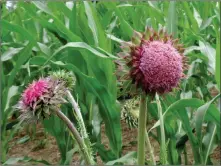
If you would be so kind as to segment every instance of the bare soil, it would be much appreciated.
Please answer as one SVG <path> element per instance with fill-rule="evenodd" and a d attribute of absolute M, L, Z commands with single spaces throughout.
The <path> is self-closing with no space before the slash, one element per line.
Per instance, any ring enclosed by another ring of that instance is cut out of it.
<path fill-rule="evenodd" d="M 38 124 L 37 126 L 36 135 L 35 137 L 24 143 L 18 144 L 16 142 L 27 134 L 24 130 L 20 131 L 9 144 L 10 148 L 8 154 L 8 158 L 13 157 L 21 157 L 26 156 L 39 160 L 45 160 L 54 165 L 58 165 L 60 159 L 60 155 L 59 150 L 57 146 L 55 138 L 49 135 L 45 136 L 44 130 L 42 126 Z M 123 120 L 121 123 L 122 127 L 123 149 L 123 155 L 127 154 L 129 152 L 138 150 L 137 149 L 137 144 L 136 146 L 137 136 L 137 129 L 133 128 L 133 129 L 128 128 L 128 126 Z M 216 149 L 212 155 L 212 159 L 215 165 L 220 165 L 220 146 L 216 148 Z M 159 159 L 159 144 L 155 140 L 150 138 L 151 140 L 150 139 L 151 144 L 154 149 L 155 159 L 157 162 Z M 104 127 L 103 125 L 102 127 L 102 141 L 107 149 L 108 148 L 109 148 L 108 144 L 108 140 L 105 134 Z M 188 159 L 191 162 L 187 164 L 192 164 L 193 158 L 191 147 L 188 142 L 187 149 L 189 150 L 187 151 Z M 80 165 L 79 156 L 80 155 L 76 154 L 73 156 L 73 160 L 72 165 Z M 98 165 L 103 165 L 106 163 L 103 163 L 99 156 L 98 159 Z M 30 163 L 19 163 L 19 165 L 30 165 Z M 147 152 L 147 160 L 149 156 Z"/>

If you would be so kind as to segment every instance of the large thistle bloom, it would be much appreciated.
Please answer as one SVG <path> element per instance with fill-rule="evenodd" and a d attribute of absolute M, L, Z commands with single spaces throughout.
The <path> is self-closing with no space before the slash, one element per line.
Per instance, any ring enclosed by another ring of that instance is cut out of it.
<path fill-rule="evenodd" d="M 184 50 L 182 45 L 178 43 L 178 39 L 174 39 L 165 32 L 163 30 L 156 32 L 152 29 L 147 28 L 145 32 L 142 34 L 138 32 L 135 32 L 131 42 L 124 42 L 121 47 L 124 51 L 118 54 L 122 58 L 117 61 L 118 67 L 120 71 L 121 75 L 118 75 L 121 81 L 123 82 L 128 80 L 132 80 L 132 85 L 136 86 L 136 91 L 141 90 L 153 96 L 156 92 L 160 94 L 172 91 L 172 88 L 177 87 L 182 77 L 184 77 L 183 71 L 187 68 L 186 58 L 183 54 Z"/>

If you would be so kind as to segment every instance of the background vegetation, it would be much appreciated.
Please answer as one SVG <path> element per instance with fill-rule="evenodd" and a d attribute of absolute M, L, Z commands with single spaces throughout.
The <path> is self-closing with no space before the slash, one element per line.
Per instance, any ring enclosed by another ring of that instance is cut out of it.
<path fill-rule="evenodd" d="M 161 163 L 165 160 L 170 164 L 179 164 L 188 162 L 187 159 L 181 161 L 181 153 L 186 150 L 186 142 L 182 139 L 188 136 L 194 156 L 194 162 L 199 163 L 211 164 L 210 155 L 220 143 L 220 113 L 219 109 L 220 101 L 217 100 L 220 96 L 220 4 L 216 2 L 177 2 L 173 1 L 169 2 L 158 1 L 138 2 L 129 1 L 125 2 L 50 2 L 32 1 L 34 2 L 13 2 L 15 6 L 7 7 L 5 2 L 1 3 L 2 14 L 1 19 L 1 78 L 1 115 L 2 163 L 16 163 L 18 159 L 9 160 L 11 156 L 7 156 L 9 142 L 20 127 L 19 123 L 10 128 L 9 134 L 7 126 L 12 123 L 13 107 L 17 102 L 23 89 L 33 80 L 46 75 L 50 71 L 64 69 L 75 72 L 77 80 L 73 94 L 77 99 L 81 109 L 93 147 L 94 152 L 100 155 L 104 163 L 115 164 L 122 164 L 129 161 L 122 157 L 122 142 L 120 118 L 121 103 L 123 98 L 129 95 L 125 92 L 120 91 L 115 74 L 116 69 L 114 61 L 119 50 L 120 42 L 130 40 L 133 34 L 133 30 L 143 32 L 146 26 L 157 30 L 164 27 L 182 42 L 186 48 L 185 54 L 189 59 L 189 68 L 186 79 L 181 83 L 180 88 L 160 98 L 158 102 L 161 106 L 163 111 L 166 141 L 167 142 L 166 153 L 161 153 Z M 70 140 L 70 136 L 63 123 L 56 116 L 44 121 L 45 131 L 56 138 L 61 155 L 60 165 L 70 163 L 74 147 L 74 143 Z M 148 131 L 149 135 L 161 143 L 160 137 L 158 109 L 155 99 L 148 107 L 156 123 Z M 101 123 L 105 123 L 105 131 L 109 141 L 110 149 L 106 149 L 101 142 Z M 75 124 L 75 118 L 71 110 L 71 106 L 67 104 L 61 108 Z M 132 158 L 137 155 L 134 151 L 125 157 Z M 33 159 L 21 158 L 26 161 L 34 161 Z M 37 161 L 47 164 L 47 161 Z"/>

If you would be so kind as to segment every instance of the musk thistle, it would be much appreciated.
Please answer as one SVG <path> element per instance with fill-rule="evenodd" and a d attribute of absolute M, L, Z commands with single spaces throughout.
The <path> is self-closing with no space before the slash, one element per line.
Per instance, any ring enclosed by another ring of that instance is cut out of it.
<path fill-rule="evenodd" d="M 145 165 L 145 144 L 146 122 L 148 114 L 147 105 L 147 94 L 153 98 L 156 94 L 162 94 L 166 93 L 171 92 L 173 88 L 177 87 L 181 79 L 186 75 L 182 74 L 187 67 L 186 58 L 183 54 L 184 50 L 183 45 L 179 44 L 179 39 L 173 39 L 172 35 L 168 35 L 165 31 L 161 30 L 159 32 L 155 32 L 153 29 L 147 28 L 143 34 L 135 31 L 131 42 L 123 42 L 121 47 L 123 52 L 119 53 L 120 60 L 116 61 L 118 65 L 118 70 L 117 74 L 118 78 L 122 84 L 120 85 L 124 87 L 126 85 L 130 87 L 130 93 L 135 93 L 135 95 L 139 94 L 141 95 L 138 125 L 138 165 Z"/>
<path fill-rule="evenodd" d="M 131 80 L 131 85 L 133 85 L 139 93 L 143 91 L 147 94 L 151 95 L 155 95 L 155 93 L 162 94 L 172 91 L 173 88 L 177 87 L 181 79 L 185 76 L 183 72 L 187 67 L 187 58 L 183 55 L 184 49 L 182 44 L 178 44 L 179 40 L 177 39 L 173 39 L 172 35 L 168 35 L 165 31 L 161 30 L 158 32 L 156 32 L 152 29 L 146 27 L 146 31 L 142 34 L 138 32 L 134 32 L 134 35 L 131 42 L 123 42 L 121 48 L 124 51 L 118 54 L 121 59 L 115 62 L 118 64 L 118 76 L 122 82 L 126 81 Z"/>
<path fill-rule="evenodd" d="M 60 82 L 59 80 L 49 77 L 45 78 L 41 78 L 37 81 L 33 81 L 23 92 L 20 100 L 16 106 L 16 109 L 20 110 L 21 114 L 19 118 L 23 121 L 27 123 L 35 122 L 41 119 L 43 119 L 48 118 L 55 109 L 59 109 L 61 104 L 66 103 L 66 100 L 64 99 L 65 93 L 66 88 L 64 82 Z"/>
<path fill-rule="evenodd" d="M 75 82 L 75 78 L 73 73 L 63 71 L 51 72 L 49 76 L 45 78 L 41 78 L 37 81 L 33 81 L 23 92 L 20 100 L 16 106 L 16 109 L 20 110 L 21 114 L 19 118 L 22 122 L 30 123 L 38 121 L 38 120 L 47 118 L 53 113 L 57 115 L 66 125 L 69 129 L 77 142 L 79 146 L 86 163 L 86 164 L 90 165 L 94 164 L 92 153 L 91 149 L 86 144 L 84 140 L 73 124 L 60 109 L 60 105 L 67 102 L 64 97 L 70 98 L 71 93 L 70 91 L 74 86 Z M 81 119 L 80 123 L 82 123 L 83 119 L 80 112 L 80 110 L 78 107 L 78 115 L 80 114 Z M 86 128 L 84 132 L 86 133 Z"/>

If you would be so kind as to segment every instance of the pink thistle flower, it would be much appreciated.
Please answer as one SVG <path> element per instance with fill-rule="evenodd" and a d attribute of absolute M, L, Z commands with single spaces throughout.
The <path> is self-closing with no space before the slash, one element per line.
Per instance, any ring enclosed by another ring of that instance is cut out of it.
<path fill-rule="evenodd" d="M 186 58 L 183 54 L 184 50 L 182 45 L 178 44 L 178 39 L 174 40 L 172 36 L 168 36 L 162 29 L 159 33 L 155 32 L 151 29 L 147 28 L 144 34 L 140 34 L 139 32 L 135 32 L 132 42 L 124 42 L 121 47 L 124 51 L 118 55 L 122 58 L 118 62 L 117 60 L 118 68 L 121 72 L 116 72 L 118 73 L 118 77 L 122 82 L 124 86 L 125 81 L 128 85 L 128 80 L 132 80 L 131 85 L 136 87 L 136 93 L 138 89 L 139 89 L 150 95 L 154 95 L 156 92 L 160 94 L 166 93 L 172 91 L 173 88 L 177 87 L 180 81 L 184 76 L 183 72 L 187 67 Z"/>
<path fill-rule="evenodd" d="M 17 105 L 16 104 L 16 109 L 20 110 L 21 114 L 19 118 L 27 123 L 39 120 L 40 119 L 48 118 L 55 109 L 59 109 L 61 104 L 67 102 L 64 98 L 66 90 L 65 82 L 63 82 L 57 79 L 50 77 L 46 77 L 48 78 L 42 78 L 36 81 L 34 81 L 26 88 L 21 96 L 21 98 Z"/>
<path fill-rule="evenodd" d="M 33 102 L 36 102 L 46 91 L 47 93 L 47 91 L 49 87 L 49 80 L 45 79 L 41 79 L 37 81 L 35 81 L 31 84 L 28 87 L 23 93 L 22 96 L 22 101 L 28 108 L 28 106 L 32 107 L 33 106 Z"/>

